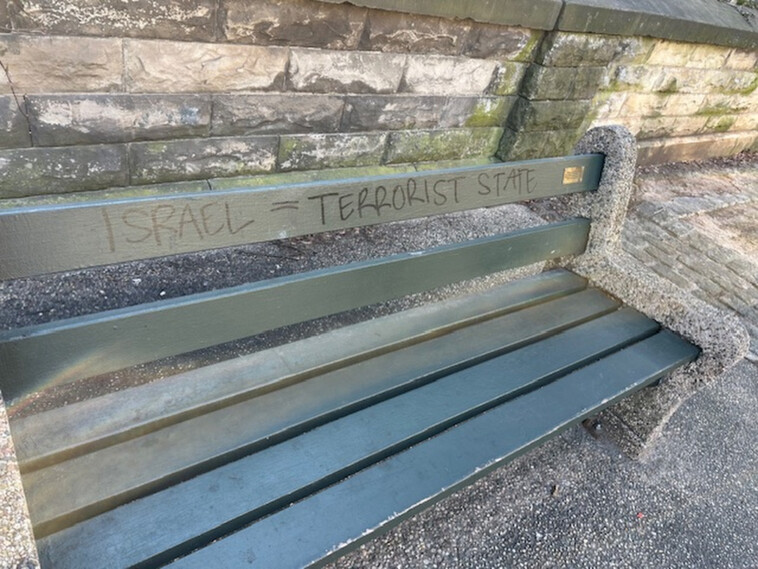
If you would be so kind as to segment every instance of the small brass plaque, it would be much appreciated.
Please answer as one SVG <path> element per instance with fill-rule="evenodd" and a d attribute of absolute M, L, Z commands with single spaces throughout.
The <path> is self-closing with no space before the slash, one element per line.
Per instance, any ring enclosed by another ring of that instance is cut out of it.
<path fill-rule="evenodd" d="M 563 185 L 579 183 L 583 181 L 584 166 L 576 166 L 572 167 L 568 167 L 564 169 L 563 178 Z"/>

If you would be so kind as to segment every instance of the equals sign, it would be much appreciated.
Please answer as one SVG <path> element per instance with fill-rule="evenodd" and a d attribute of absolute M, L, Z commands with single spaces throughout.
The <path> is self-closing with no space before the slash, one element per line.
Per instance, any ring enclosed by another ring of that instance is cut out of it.
<path fill-rule="evenodd" d="M 272 202 L 272 207 L 270 211 L 272 212 L 285 209 L 292 209 L 296 210 L 299 209 L 298 201 L 294 200 L 295 201 L 288 201 Z"/>

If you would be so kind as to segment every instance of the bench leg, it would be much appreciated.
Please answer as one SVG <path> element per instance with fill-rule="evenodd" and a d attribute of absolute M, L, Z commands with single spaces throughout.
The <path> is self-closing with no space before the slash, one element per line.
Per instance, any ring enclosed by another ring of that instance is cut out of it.
<path fill-rule="evenodd" d="M 719 310 L 681 290 L 675 285 L 648 270 L 633 258 L 622 252 L 612 258 L 585 256 L 573 262 L 571 268 L 591 282 L 698 346 L 702 351 L 697 360 L 677 371 L 657 385 L 641 390 L 603 413 L 601 419 L 605 428 L 626 453 L 636 457 L 660 435 L 666 423 L 683 402 L 705 385 L 729 369 L 745 356 L 749 347 L 749 337 L 745 328 L 735 315 Z"/>
<path fill-rule="evenodd" d="M 37 552 L 15 452 L 4 402 L 0 395 L 0 567 L 18 569 L 35 569 L 39 567 Z"/>

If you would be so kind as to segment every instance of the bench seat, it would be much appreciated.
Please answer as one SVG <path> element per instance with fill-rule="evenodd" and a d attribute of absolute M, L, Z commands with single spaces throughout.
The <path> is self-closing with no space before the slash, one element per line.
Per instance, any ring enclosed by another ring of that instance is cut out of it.
<path fill-rule="evenodd" d="M 43 568 L 104 567 L 296 567 L 329 560 L 477 478 L 494 467 L 697 357 L 698 349 L 565 270 L 554 270 L 479 294 L 407 310 L 150 384 L 57 409 L 14 422 L 14 435 Z"/>

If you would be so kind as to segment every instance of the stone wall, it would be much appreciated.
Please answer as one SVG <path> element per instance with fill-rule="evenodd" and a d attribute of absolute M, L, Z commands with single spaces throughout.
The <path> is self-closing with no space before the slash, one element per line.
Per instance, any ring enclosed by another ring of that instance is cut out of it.
<path fill-rule="evenodd" d="M 491 3 L 374 0 L 342 4 L 313 0 L 98 0 L 9 0 L 0 4 L 0 195 L 6 205 L 18 204 L 17 198 L 129 187 L 147 191 L 188 191 L 294 179 L 292 172 L 348 168 L 350 172 L 382 172 L 423 162 L 529 158 L 567 153 L 588 126 L 613 122 L 626 123 L 641 139 L 640 157 L 646 162 L 734 153 L 754 145 L 758 135 L 758 50 L 748 41 L 758 33 L 739 29 L 721 46 L 679 42 L 617 33 L 613 35 L 559 30 L 560 0 L 501 0 Z M 568 5 L 562 14 L 570 25 L 582 19 Z"/>

